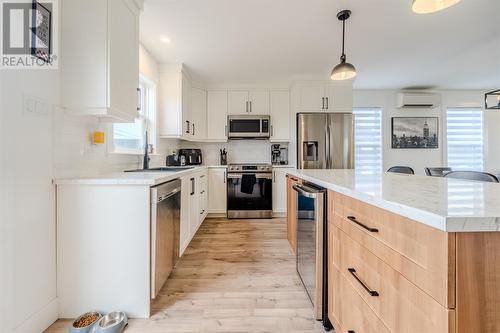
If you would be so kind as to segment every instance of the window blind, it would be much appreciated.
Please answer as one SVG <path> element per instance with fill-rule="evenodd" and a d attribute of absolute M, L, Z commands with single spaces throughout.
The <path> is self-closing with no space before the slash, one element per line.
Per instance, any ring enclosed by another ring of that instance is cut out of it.
<path fill-rule="evenodd" d="M 359 171 L 374 171 L 378 172 L 382 171 L 382 126 L 381 122 L 382 110 L 381 108 L 354 108 L 355 122 L 355 168 Z"/>
<path fill-rule="evenodd" d="M 483 150 L 483 113 L 481 109 L 477 108 L 449 108 L 447 111 L 447 154 L 448 166 L 455 170 L 468 170 L 479 171 L 483 170 L 484 165 Z"/>

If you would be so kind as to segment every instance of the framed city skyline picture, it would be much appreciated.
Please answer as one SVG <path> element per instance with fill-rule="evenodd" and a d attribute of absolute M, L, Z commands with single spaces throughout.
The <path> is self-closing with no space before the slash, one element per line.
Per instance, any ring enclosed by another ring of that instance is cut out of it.
<path fill-rule="evenodd" d="M 391 126 L 392 149 L 433 149 L 438 148 L 439 137 L 438 136 L 438 127 L 439 129 L 438 117 L 392 117 Z"/>

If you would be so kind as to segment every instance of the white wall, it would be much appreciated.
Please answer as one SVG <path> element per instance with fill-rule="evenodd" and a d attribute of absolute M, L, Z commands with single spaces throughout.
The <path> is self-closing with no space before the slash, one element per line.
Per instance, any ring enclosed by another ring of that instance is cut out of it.
<path fill-rule="evenodd" d="M 446 108 L 451 107 L 483 107 L 484 101 L 484 91 L 458 91 L 448 90 L 436 91 L 442 95 L 442 107 L 435 109 L 397 109 L 396 104 L 396 98 L 398 91 L 394 90 L 354 90 L 354 107 L 383 107 L 383 119 L 382 129 L 383 133 L 383 161 L 385 170 L 392 166 L 399 165 L 411 166 L 417 174 L 424 174 L 424 167 L 436 167 L 446 165 Z M 439 149 L 391 149 L 391 118 L 399 116 L 439 116 Z M 500 142 L 500 124 L 498 114 L 487 111 L 485 118 L 485 135 L 487 148 L 485 152 L 486 160 L 485 167 L 489 169 L 500 160 L 500 151 L 496 148 Z"/>
<path fill-rule="evenodd" d="M 79 117 L 67 115 L 60 107 L 60 70 L 12 70 L 0 72 L 0 155 L 2 159 L 0 185 L 1 192 L 0 229 L 0 332 L 40 332 L 57 319 L 58 313 L 56 293 L 55 189 L 51 182 L 53 178 L 110 172 L 139 167 L 143 156 L 113 154 L 109 153 L 106 146 L 94 146 L 89 142 L 92 131 L 98 129 L 109 131 L 111 125 L 100 123 L 96 117 Z M 140 49 L 140 71 L 154 81 L 158 79 L 157 64 L 145 49 Z M 24 97 L 44 102 L 49 106 L 47 115 L 23 112 Z M 152 165 L 164 163 L 164 153 L 180 146 L 177 140 L 160 140 L 159 151 L 162 155 L 153 156 Z"/>

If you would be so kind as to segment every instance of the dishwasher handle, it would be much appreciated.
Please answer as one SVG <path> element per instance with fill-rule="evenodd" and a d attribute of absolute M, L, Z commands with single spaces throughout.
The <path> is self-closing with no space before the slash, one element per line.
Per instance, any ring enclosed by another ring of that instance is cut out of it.
<path fill-rule="evenodd" d="M 181 191 L 181 188 L 179 187 L 180 188 L 176 188 L 168 193 L 164 195 L 160 196 L 157 198 L 157 202 L 161 202 L 178 193 Z"/>
<path fill-rule="evenodd" d="M 304 196 L 308 198 L 316 199 L 318 196 L 318 194 L 323 193 L 319 190 L 315 189 L 308 186 L 303 185 L 299 184 L 294 184 L 292 187 L 295 191 Z"/>

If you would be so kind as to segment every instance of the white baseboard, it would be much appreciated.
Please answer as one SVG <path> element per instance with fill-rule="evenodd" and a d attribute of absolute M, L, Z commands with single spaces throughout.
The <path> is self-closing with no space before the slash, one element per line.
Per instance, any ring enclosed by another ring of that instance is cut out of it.
<path fill-rule="evenodd" d="M 14 332 L 19 333 L 38 333 L 42 332 L 52 324 L 58 319 L 58 300 L 59 299 L 55 298 L 30 317 L 15 329 Z"/>

